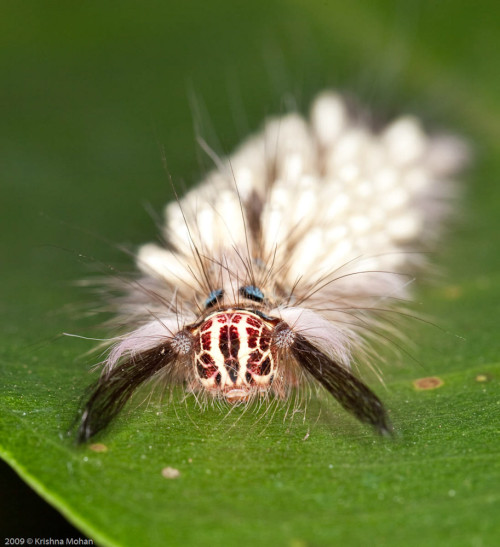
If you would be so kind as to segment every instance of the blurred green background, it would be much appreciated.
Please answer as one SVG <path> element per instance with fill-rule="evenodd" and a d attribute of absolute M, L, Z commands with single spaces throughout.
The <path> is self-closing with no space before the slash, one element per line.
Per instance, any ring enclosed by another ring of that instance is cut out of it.
<path fill-rule="evenodd" d="M 399 409 L 408 451 L 415 442 L 417 461 L 427 451 L 413 425 L 420 418 L 431 420 L 436 408 L 450 427 L 436 442 L 436 453 L 452 445 L 451 454 L 465 465 L 471 452 L 489 468 L 469 488 L 470 511 L 459 504 L 447 506 L 442 522 L 438 508 L 452 501 L 444 494 L 445 503 L 426 486 L 411 500 L 417 513 L 430 504 L 419 525 L 386 501 L 378 524 L 372 486 L 382 478 L 351 471 L 345 486 L 347 500 L 355 490 L 360 498 L 342 509 L 342 493 L 334 491 L 339 481 L 329 483 L 329 495 L 323 498 L 321 475 L 315 489 L 296 483 L 305 503 L 319 506 L 296 530 L 294 522 L 305 508 L 285 502 L 273 535 L 265 518 L 256 523 L 238 516 L 234 521 L 242 527 L 241 544 L 251 544 L 250 537 L 285 545 L 363 544 L 367 537 L 380 537 L 380 544 L 418 544 L 423 537 L 435 544 L 446 544 L 455 529 L 454 545 L 490 545 L 495 533 L 492 517 L 498 510 L 498 444 L 492 441 L 498 431 L 498 384 L 494 372 L 485 397 L 468 395 L 467 370 L 498 370 L 499 222 L 500 131 L 499 8 L 494 1 L 402 1 L 326 2 L 313 0 L 233 2 L 226 1 L 148 2 L 3 2 L 0 8 L 0 274 L 2 327 L 0 350 L 2 373 L 0 436 L 3 456 L 38 490 L 78 525 L 107 543 L 123 544 L 146 541 L 124 529 L 108 529 L 93 516 L 100 506 L 86 513 L 77 500 L 79 491 L 88 496 L 84 480 L 68 495 L 61 472 L 46 475 L 47 465 L 57 457 L 57 443 L 71 450 L 59 436 L 67 427 L 88 377 L 89 359 L 82 356 L 94 343 L 56 336 L 64 331 L 102 337 L 96 318 L 86 316 L 96 299 L 73 282 L 106 270 L 108 264 L 130 271 L 132 262 L 115 244 L 131 247 L 157 238 L 154 217 L 173 196 L 162 156 L 177 187 L 181 189 L 195 183 L 211 165 L 195 142 L 201 134 L 218 153 L 228 153 L 267 116 L 295 106 L 304 112 L 314 94 L 328 86 L 350 92 L 383 116 L 409 111 L 420 115 L 431 129 L 447 128 L 468 138 L 477 160 L 466 181 L 462 211 L 436 261 L 444 273 L 439 283 L 419 289 L 418 310 L 432 315 L 445 331 L 414 326 L 415 354 L 423 370 L 408 360 L 403 367 L 387 370 L 387 381 L 399 383 L 437 372 L 457 378 L 453 403 L 473 410 L 459 422 L 453 422 L 455 411 L 436 399 L 415 402 L 407 417 L 401 409 L 415 394 L 397 386 L 394 407 Z M 367 466 L 372 440 L 345 422 L 342 447 L 332 448 L 332 428 L 318 431 L 318 464 L 329 450 Z M 218 540 L 232 545 L 222 522 L 206 530 L 184 531 L 187 545 Z M 329 503 L 351 523 L 331 527 L 325 504 Z M 267 493 L 253 494 L 235 479 L 250 504 L 265 503 Z M 161 530 L 147 540 L 160 544 L 167 537 L 176 545 L 180 537 Z M 214 434 L 214 450 L 224 450 L 225 433 Z M 366 537 L 358 531 L 357 511 L 365 515 Z M 305 465 L 298 454 L 290 478 Z M 373 448 L 383 467 L 385 448 Z M 269 445 L 251 445 L 259 456 Z M 399 530 L 391 537 L 391 513 Z M 314 466 L 315 448 L 304 457 Z M 469 435 L 469 446 L 455 443 Z M 167 448 L 157 447 L 158 462 Z M 413 475 L 416 485 L 426 477 Z M 29 423 L 19 417 L 29 413 Z"/>

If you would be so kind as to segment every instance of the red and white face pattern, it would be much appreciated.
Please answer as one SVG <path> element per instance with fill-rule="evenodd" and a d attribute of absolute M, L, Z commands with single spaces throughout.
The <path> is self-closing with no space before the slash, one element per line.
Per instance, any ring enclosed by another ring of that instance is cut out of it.
<path fill-rule="evenodd" d="M 209 316 L 193 333 L 195 340 L 195 355 L 194 362 L 196 374 L 204 388 L 215 395 L 221 394 L 230 402 L 246 401 L 251 391 L 266 391 L 271 386 L 276 370 L 274 357 L 271 344 L 274 325 L 253 312 L 242 310 L 227 310 L 216 312 Z"/>

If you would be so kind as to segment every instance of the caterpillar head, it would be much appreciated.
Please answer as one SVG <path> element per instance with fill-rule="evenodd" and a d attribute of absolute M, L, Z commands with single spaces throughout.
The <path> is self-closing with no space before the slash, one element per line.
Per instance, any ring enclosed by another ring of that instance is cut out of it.
<path fill-rule="evenodd" d="M 211 394 L 219 395 L 230 402 L 246 401 L 251 393 L 268 391 L 276 377 L 278 362 L 276 348 L 272 343 L 273 331 L 277 321 L 256 310 L 252 311 L 234 308 L 223 311 L 217 311 L 211 314 L 192 330 L 194 341 L 194 356 L 193 363 L 195 375 L 201 386 Z"/>

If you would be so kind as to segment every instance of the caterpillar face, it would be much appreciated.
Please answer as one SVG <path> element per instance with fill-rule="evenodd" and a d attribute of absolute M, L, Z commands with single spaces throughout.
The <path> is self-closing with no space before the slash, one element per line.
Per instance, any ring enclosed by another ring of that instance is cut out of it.
<path fill-rule="evenodd" d="M 265 392 L 270 388 L 276 373 L 277 361 L 272 342 L 274 327 L 277 321 L 267 317 L 262 313 L 239 309 L 229 309 L 224 311 L 218 311 L 210 315 L 192 332 L 194 339 L 194 369 L 201 386 L 213 395 L 220 396 L 231 402 L 246 401 L 251 393 L 258 391 Z"/>

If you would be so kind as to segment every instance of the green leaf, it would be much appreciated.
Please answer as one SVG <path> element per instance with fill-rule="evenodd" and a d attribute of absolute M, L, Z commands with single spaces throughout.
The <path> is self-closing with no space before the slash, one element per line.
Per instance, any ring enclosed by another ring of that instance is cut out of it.
<path fill-rule="evenodd" d="M 500 163 L 499 94 L 497 4 L 485 1 L 480 10 L 466 2 L 268 2 L 236 3 L 220 0 L 179 4 L 120 2 L 120 8 L 90 2 L 65 6 L 25 2 L 5 8 L 0 27 L 2 191 L 0 229 L 2 305 L 0 413 L 0 454 L 20 476 L 82 531 L 103 545 L 368 545 L 493 545 L 499 536 L 498 517 L 500 509 L 498 300 L 500 296 L 498 217 Z M 140 204 L 148 200 L 157 212 L 173 197 L 161 161 L 164 148 L 168 170 L 179 187 L 196 182 L 210 165 L 203 157 L 199 167 L 191 118 L 190 95 L 199 129 L 218 153 L 230 151 L 269 114 L 281 111 L 283 93 L 291 92 L 304 110 L 313 94 L 327 85 L 352 90 L 375 109 L 387 113 L 411 110 L 424 117 L 430 126 L 447 127 L 467 137 L 475 151 L 475 164 L 468 175 L 461 212 L 434 262 L 444 271 L 440 281 L 418 289 L 416 311 L 431 316 L 440 328 L 411 321 L 405 329 L 414 343 L 410 355 L 383 367 L 387 387 L 372 385 L 390 410 L 397 434 L 393 440 L 377 438 L 326 398 L 312 398 L 305 413 L 298 406 L 202 410 L 180 393 L 149 399 L 146 389 L 97 442 L 107 448 L 75 447 L 67 434 L 91 375 L 87 372 L 100 358 L 86 354 L 97 342 L 57 336 L 64 331 L 102 339 L 97 298 L 70 282 L 111 273 L 109 263 L 121 271 L 132 269 L 132 261 L 109 241 L 131 248 L 156 237 L 156 229 Z M 438 376 L 444 383 L 432 391 L 415 389 L 414 380 Z M 170 466 L 181 474 L 167 479 L 161 471 Z"/>

